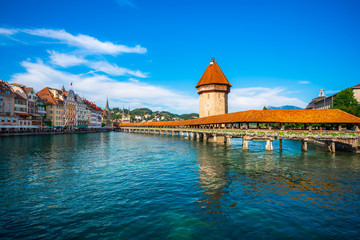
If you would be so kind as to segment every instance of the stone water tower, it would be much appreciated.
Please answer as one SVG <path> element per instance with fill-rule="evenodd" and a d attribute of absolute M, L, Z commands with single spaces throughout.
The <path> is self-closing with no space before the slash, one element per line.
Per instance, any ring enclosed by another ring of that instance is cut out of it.
<path fill-rule="evenodd" d="M 232 86 L 223 73 L 219 66 L 213 58 L 209 64 L 196 86 L 199 97 L 199 117 L 203 117 L 222 114 L 228 113 L 228 94 L 230 91 L 230 87 Z"/>

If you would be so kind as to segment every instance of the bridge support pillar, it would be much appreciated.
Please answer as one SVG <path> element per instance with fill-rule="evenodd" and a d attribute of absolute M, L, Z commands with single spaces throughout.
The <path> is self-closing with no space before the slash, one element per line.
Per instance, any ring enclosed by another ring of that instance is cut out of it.
<path fill-rule="evenodd" d="M 330 152 L 335 153 L 335 142 L 333 141 L 325 141 L 325 151 L 326 151 Z"/>
<path fill-rule="evenodd" d="M 305 140 L 301 140 L 301 149 L 303 152 L 307 152 L 307 141 Z"/>
<path fill-rule="evenodd" d="M 196 140 L 199 141 L 204 137 L 202 135 L 204 134 L 200 133 L 196 133 Z"/>
<path fill-rule="evenodd" d="M 243 138 L 242 149 L 244 150 L 248 150 L 249 149 L 248 146 L 248 140 L 245 138 Z"/>
<path fill-rule="evenodd" d="M 331 152 L 334 153 L 335 153 L 335 143 L 336 142 L 332 141 L 330 147 L 331 145 Z"/>
<path fill-rule="evenodd" d="M 279 139 L 279 150 L 282 151 L 283 149 L 282 143 L 282 139 Z"/>
<path fill-rule="evenodd" d="M 231 144 L 230 140 L 231 138 L 227 136 L 225 138 L 225 144 L 228 146 L 230 146 L 230 142 Z"/>
<path fill-rule="evenodd" d="M 203 136 L 203 140 L 204 142 L 208 142 L 208 134 L 204 133 Z"/>
<path fill-rule="evenodd" d="M 265 147 L 266 151 L 273 151 L 273 147 L 272 142 L 271 140 L 266 140 L 266 149 Z"/>

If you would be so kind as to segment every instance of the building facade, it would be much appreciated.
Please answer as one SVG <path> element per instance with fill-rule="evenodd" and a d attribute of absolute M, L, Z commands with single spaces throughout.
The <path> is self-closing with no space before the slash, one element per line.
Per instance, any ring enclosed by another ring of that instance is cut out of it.
<path fill-rule="evenodd" d="M 38 97 L 43 100 L 46 106 L 46 119 L 48 119 L 51 124 L 51 126 L 56 127 L 64 127 L 65 123 L 64 110 L 64 97 L 63 93 L 62 95 L 60 90 L 50 88 L 46 87 L 37 93 Z"/>
<path fill-rule="evenodd" d="M 89 118 L 88 113 L 87 106 L 82 100 L 79 95 L 75 94 L 76 110 L 76 124 L 74 124 L 78 127 L 83 127 L 88 126 Z"/>
<path fill-rule="evenodd" d="M 102 124 L 101 125 L 102 115 L 102 111 L 100 107 L 96 106 L 96 104 L 90 102 L 84 99 L 83 98 L 83 102 L 88 106 L 89 114 L 89 123 L 88 127 L 91 128 L 101 128 Z"/>
<path fill-rule="evenodd" d="M 23 89 L 27 97 L 28 109 L 28 113 L 31 117 L 32 121 L 32 126 L 42 127 L 42 116 L 39 114 L 38 109 L 38 105 L 37 103 L 38 97 L 36 94 L 36 93 L 32 87 L 24 87 Z"/>
<path fill-rule="evenodd" d="M 32 126 L 32 119 L 30 115 L 28 113 L 28 107 L 27 98 L 22 95 L 18 94 L 20 93 L 15 92 L 16 96 L 15 97 L 14 112 L 17 116 L 18 114 L 18 126 L 21 128 L 29 128 L 29 126 Z"/>
<path fill-rule="evenodd" d="M 330 109 L 333 105 L 333 101 L 337 95 L 337 93 L 327 97 L 325 96 L 324 89 L 321 89 L 318 97 L 313 99 L 312 100 L 308 105 L 306 108 L 307 109 Z M 360 84 L 357 85 L 352 87 L 351 88 L 354 94 L 354 96 L 358 103 L 360 104 Z"/>
<path fill-rule="evenodd" d="M 77 103 L 75 100 L 75 95 L 73 91 L 74 90 L 64 91 L 63 89 L 62 93 L 65 95 L 64 100 L 64 104 L 65 122 L 65 126 L 71 128 L 73 128 L 77 123 L 76 117 L 77 111 Z"/>
<path fill-rule="evenodd" d="M 0 131 L 1 131 L 7 127 L 13 126 L 17 126 L 18 124 L 18 117 L 14 112 L 15 96 L 16 96 L 11 87 L 6 81 L 0 80 L 0 128 L 2 128 Z"/>
<path fill-rule="evenodd" d="M 202 76 L 196 86 L 199 97 L 199 117 L 203 117 L 222 114 L 228 113 L 228 93 L 229 95 L 231 85 L 218 65 L 213 58 Z"/>

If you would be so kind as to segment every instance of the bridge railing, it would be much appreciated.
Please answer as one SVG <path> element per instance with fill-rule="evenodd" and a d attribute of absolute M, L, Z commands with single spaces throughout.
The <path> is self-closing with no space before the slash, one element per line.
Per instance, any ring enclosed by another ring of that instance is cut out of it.
<path fill-rule="evenodd" d="M 187 132 L 207 134 L 231 137 L 236 138 L 241 138 L 245 136 L 262 138 L 265 137 L 270 138 L 293 139 L 327 139 L 331 140 L 340 139 L 359 139 L 359 133 L 355 131 L 351 131 L 317 130 L 283 130 L 275 129 L 271 130 L 267 129 L 212 129 L 186 128 L 159 128 L 137 127 L 122 127 L 122 129 L 130 129 L 144 131 L 151 131 L 158 132 L 162 131 L 169 132 Z"/>

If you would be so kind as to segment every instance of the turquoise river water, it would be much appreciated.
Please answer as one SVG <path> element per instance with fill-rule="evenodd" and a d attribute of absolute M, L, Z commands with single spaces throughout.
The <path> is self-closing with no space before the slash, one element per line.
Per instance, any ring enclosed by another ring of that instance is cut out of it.
<path fill-rule="evenodd" d="M 301 153 L 299 141 L 283 141 L 283 152 L 278 151 L 278 143 L 274 141 L 274 152 L 265 152 L 265 142 L 249 142 L 249 151 L 241 150 L 241 140 L 233 140 L 230 147 L 187 140 L 182 137 L 112 132 L 112 133 L 0 138 L 0 239 L 284 239 L 360 239 L 360 155 L 342 152 L 334 154 L 324 152 L 321 148 L 310 144 L 308 153 Z"/>

